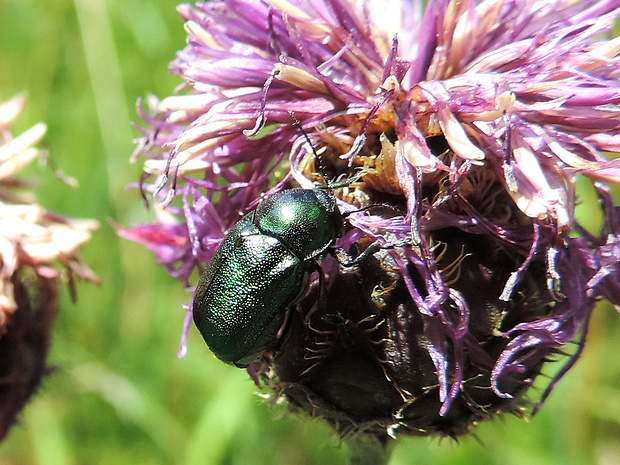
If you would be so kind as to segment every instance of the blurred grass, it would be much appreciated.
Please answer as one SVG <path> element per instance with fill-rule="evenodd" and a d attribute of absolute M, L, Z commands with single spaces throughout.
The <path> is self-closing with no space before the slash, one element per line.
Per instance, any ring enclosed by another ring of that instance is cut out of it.
<path fill-rule="evenodd" d="M 186 39 L 172 0 L 0 0 L 0 99 L 25 91 L 29 99 L 15 129 L 16 134 L 42 120 L 50 126 L 46 142 L 54 163 L 81 182 L 78 190 L 72 190 L 53 177 L 49 168 L 30 167 L 29 174 L 42 180 L 37 192 L 45 207 L 76 217 L 93 217 L 102 223 L 83 255 L 103 280 L 102 287 L 81 283 L 78 304 L 72 304 L 65 289 L 51 356 L 57 371 L 46 381 L 0 450 L 0 465 L 198 464 L 345 464 L 346 451 L 323 423 L 284 416 L 282 407 L 267 409 L 244 372 L 215 361 L 194 331 L 189 340 L 189 355 L 181 361 L 175 357 L 184 316 L 180 303 L 188 301 L 189 295 L 157 265 L 146 248 L 117 239 L 108 219 L 127 225 L 147 219 L 137 191 L 125 191 L 125 185 L 138 179 L 141 167 L 128 164 L 133 145 L 136 99 L 150 92 L 162 97 L 170 94 L 180 79 L 167 73 L 167 64 Z M 479 426 L 473 435 L 459 442 L 422 438 L 400 440 L 390 464 L 394 465 L 425 464 L 579 465 L 620 463 L 620 337 L 620 321 L 614 310 L 605 306 L 596 312 L 585 355 L 558 387 L 540 413 L 529 422 L 512 417 Z"/>

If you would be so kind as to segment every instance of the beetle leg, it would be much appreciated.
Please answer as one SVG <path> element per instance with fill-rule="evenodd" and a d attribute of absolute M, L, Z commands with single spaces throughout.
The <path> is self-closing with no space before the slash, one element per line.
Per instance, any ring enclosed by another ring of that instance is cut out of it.
<path fill-rule="evenodd" d="M 318 300 L 316 306 L 310 309 L 305 317 L 304 322 L 307 327 L 316 332 L 321 332 L 312 328 L 310 322 L 310 318 L 312 314 L 319 310 L 323 313 L 323 311 L 326 307 L 325 294 L 324 289 L 325 277 L 323 272 L 318 262 L 314 261 L 315 268 L 318 273 L 318 291 L 319 295 Z"/>
<path fill-rule="evenodd" d="M 396 247 L 408 246 L 412 245 L 410 240 L 401 240 L 390 243 L 383 243 L 378 240 L 374 242 L 356 257 L 354 257 L 347 253 L 344 249 L 336 247 L 332 248 L 330 252 L 338 261 L 343 266 L 348 268 L 353 267 L 360 263 L 368 257 L 380 250 L 390 250 Z"/>
<path fill-rule="evenodd" d="M 276 341 L 280 341 L 287 327 L 290 317 L 291 312 L 291 308 L 288 308 L 285 313 L 284 319 L 282 324 L 279 329 L 276 335 Z"/>
<path fill-rule="evenodd" d="M 404 216 L 405 212 L 398 208 L 393 205 L 385 203 L 375 203 L 356 209 L 347 211 L 342 214 L 342 218 L 346 218 L 352 214 L 366 211 L 373 208 L 386 208 L 394 211 L 399 215 Z"/>
<path fill-rule="evenodd" d="M 361 262 L 369 256 L 372 255 L 381 249 L 381 244 L 379 241 L 375 241 L 361 253 L 356 257 L 354 257 L 347 253 L 344 249 L 336 247 L 331 250 L 332 254 L 342 266 L 349 268 L 354 266 Z"/>

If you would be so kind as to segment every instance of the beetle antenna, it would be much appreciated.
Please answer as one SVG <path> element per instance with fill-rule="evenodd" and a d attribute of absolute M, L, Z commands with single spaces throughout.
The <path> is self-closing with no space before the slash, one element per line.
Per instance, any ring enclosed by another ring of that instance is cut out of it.
<path fill-rule="evenodd" d="M 323 180 L 326 185 L 329 185 L 325 175 L 326 169 L 323 164 L 323 160 L 321 156 L 317 152 L 314 147 L 311 140 L 298 119 L 294 115 L 293 111 L 289 111 L 289 114 L 292 120 L 295 125 L 302 133 L 307 142 L 311 148 L 318 165 L 317 168 L 317 173 Z"/>

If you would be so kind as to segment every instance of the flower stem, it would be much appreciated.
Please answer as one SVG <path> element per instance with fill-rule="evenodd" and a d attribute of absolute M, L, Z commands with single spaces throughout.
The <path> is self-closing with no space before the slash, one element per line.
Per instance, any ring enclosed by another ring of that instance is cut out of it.
<path fill-rule="evenodd" d="M 392 448 L 389 443 L 380 440 L 377 436 L 370 434 L 358 434 L 353 436 L 346 441 L 349 451 L 349 465 L 387 465 L 391 455 Z"/>

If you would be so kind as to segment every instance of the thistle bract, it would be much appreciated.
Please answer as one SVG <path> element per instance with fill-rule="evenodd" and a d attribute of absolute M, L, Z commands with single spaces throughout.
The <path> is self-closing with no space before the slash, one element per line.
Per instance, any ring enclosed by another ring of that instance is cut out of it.
<path fill-rule="evenodd" d="M 385 247 L 349 269 L 327 254 L 301 300 L 291 307 L 281 335 L 252 367 L 277 398 L 286 397 L 290 406 L 327 419 L 342 435 L 361 430 L 383 437 L 400 433 L 460 436 L 474 423 L 502 411 L 520 413 L 529 405 L 525 394 L 550 358 L 561 358 L 565 364 L 543 393 L 540 403 L 580 355 L 592 307 L 601 296 L 620 306 L 618 212 L 606 185 L 620 182 L 620 165 L 603 154 L 620 148 L 619 40 L 607 37 L 620 8 L 620 1 L 492 1 L 366 2 L 358 5 L 342 0 L 256 2 L 231 0 L 178 6 L 188 34 L 188 44 L 171 66 L 186 82 L 177 95 L 159 101 L 151 96 L 140 113 L 147 124 L 135 155 L 146 157 L 143 187 L 158 199 L 158 222 L 121 230 L 123 236 L 144 243 L 180 282 L 193 285 L 193 272 L 209 262 L 226 233 L 265 196 L 292 187 L 312 188 L 318 181 L 360 178 L 335 192 L 340 210 L 346 218 L 344 235 L 335 244 L 355 257 L 377 240 Z M 589 232 L 575 221 L 577 174 L 595 184 L 605 220 L 600 233 Z M 307 133 L 310 143 L 292 121 L 291 112 Z"/>

